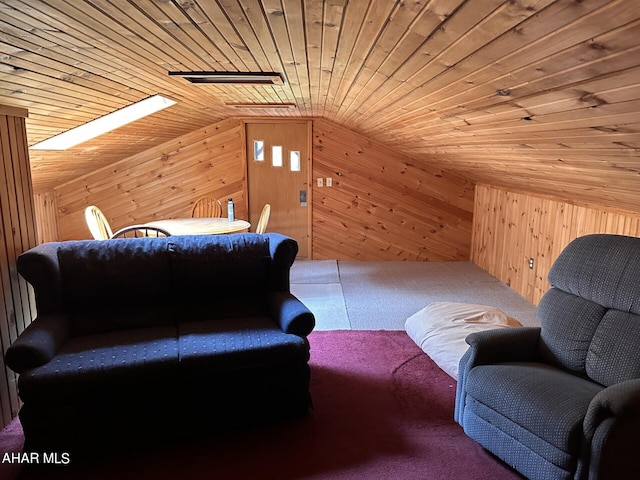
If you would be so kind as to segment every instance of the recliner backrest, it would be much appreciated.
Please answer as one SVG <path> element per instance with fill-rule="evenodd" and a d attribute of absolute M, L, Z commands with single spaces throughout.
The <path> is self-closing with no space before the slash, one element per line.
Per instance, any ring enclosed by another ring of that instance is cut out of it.
<path fill-rule="evenodd" d="M 605 386 L 628 379 L 640 377 L 640 311 L 640 238 L 605 234 L 594 234 L 577 238 L 566 247 L 552 266 L 547 279 L 552 287 L 543 297 L 538 307 L 537 316 L 542 325 L 540 352 L 544 359 L 578 374 L 587 376 Z"/>

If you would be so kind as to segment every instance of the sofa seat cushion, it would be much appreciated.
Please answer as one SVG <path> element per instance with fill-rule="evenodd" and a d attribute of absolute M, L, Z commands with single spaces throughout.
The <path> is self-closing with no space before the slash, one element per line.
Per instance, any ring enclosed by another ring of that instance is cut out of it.
<path fill-rule="evenodd" d="M 70 314 L 71 334 L 75 337 L 80 337 L 103 334 L 109 332 L 117 332 L 130 329 L 135 330 L 164 326 L 173 327 L 174 317 L 171 305 L 159 301 L 155 304 L 135 307 L 125 307 L 117 306 L 98 309 L 94 308 L 77 311 Z"/>
<path fill-rule="evenodd" d="M 550 366 L 533 363 L 506 363 L 502 364 L 476 366 L 469 372 L 467 380 L 467 395 L 465 399 L 465 432 L 481 444 L 489 440 L 475 437 L 487 431 L 480 428 L 475 433 L 473 427 L 480 420 L 493 425 L 526 447 L 538 453 L 549 462 L 565 470 L 571 470 L 579 453 L 582 435 L 582 424 L 587 407 L 595 395 L 603 389 L 601 385 Z"/>
<path fill-rule="evenodd" d="M 237 318 L 206 320 L 195 322 L 185 322 L 178 325 L 180 361 L 181 372 L 222 372 L 249 369 L 269 369 L 275 367 L 289 366 L 307 362 L 309 358 L 309 346 L 307 340 L 296 335 L 284 333 L 270 317 L 243 317 Z"/>
<path fill-rule="evenodd" d="M 20 395 L 24 402 L 46 398 L 50 399 L 72 397 L 78 399 L 77 395 L 88 392 L 111 391 L 117 389 L 137 387 L 149 382 L 155 383 L 159 381 L 171 388 L 171 380 L 177 383 L 178 357 L 178 341 L 175 327 L 155 327 L 153 328 L 126 330 L 71 338 L 66 342 L 49 363 L 23 373 L 19 379 Z"/>

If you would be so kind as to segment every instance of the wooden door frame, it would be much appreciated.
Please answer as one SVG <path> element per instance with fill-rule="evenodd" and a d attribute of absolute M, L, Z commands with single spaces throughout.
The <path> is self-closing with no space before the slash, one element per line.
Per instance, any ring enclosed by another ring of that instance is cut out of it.
<path fill-rule="evenodd" d="M 307 213 L 308 231 L 309 233 L 307 243 L 308 261 L 313 259 L 312 239 L 313 237 L 313 220 L 312 216 L 313 204 L 313 190 L 312 186 L 313 170 L 313 119 L 304 117 L 296 118 L 246 117 L 240 119 L 242 123 L 241 133 L 243 154 L 245 161 L 245 176 L 247 212 L 250 216 L 249 207 L 249 185 L 248 174 L 249 158 L 247 148 L 246 128 L 247 124 L 257 123 L 264 124 L 275 124 L 279 123 L 283 124 L 292 123 L 300 124 L 302 123 L 307 124 L 307 153 L 308 157 L 307 180 L 307 200 L 308 206 Z"/>

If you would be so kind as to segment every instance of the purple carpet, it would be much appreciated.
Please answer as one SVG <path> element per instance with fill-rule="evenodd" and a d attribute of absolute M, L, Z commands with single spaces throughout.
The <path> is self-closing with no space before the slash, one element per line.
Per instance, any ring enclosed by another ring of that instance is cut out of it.
<path fill-rule="evenodd" d="M 144 452 L 88 463 L 42 467 L 22 467 L 20 476 L 4 476 L 14 472 L 0 470 L 0 477 L 27 479 L 59 478 L 70 479 L 134 479 L 143 478 L 188 480 L 199 478 L 268 480 L 299 479 L 368 480 L 384 479 L 415 480 L 473 479 L 501 480 L 522 478 L 465 436 L 453 419 L 455 382 L 432 362 L 409 338 L 404 331 L 325 331 L 311 333 L 312 390 L 314 409 L 309 416 L 297 421 Z M 0 448 L 9 443 L 4 432 L 0 436 Z M 19 429 L 14 421 L 8 428 Z"/>

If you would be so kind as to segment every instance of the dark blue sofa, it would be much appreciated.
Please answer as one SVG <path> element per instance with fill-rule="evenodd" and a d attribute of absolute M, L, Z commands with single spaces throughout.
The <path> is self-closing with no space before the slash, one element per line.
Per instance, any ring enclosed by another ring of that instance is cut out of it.
<path fill-rule="evenodd" d="M 314 327 L 314 316 L 289 290 L 289 270 L 297 254 L 298 244 L 292 239 L 273 233 L 264 235 L 250 234 L 60 242 L 43 244 L 24 253 L 18 259 L 18 271 L 34 287 L 38 316 L 6 352 L 6 362 L 19 376 L 19 394 L 23 404 L 19 414 L 25 434 L 25 451 L 82 451 L 124 446 L 151 439 L 164 441 L 207 432 L 303 415 L 310 408 L 309 379 L 309 344 L 306 337 Z"/>

